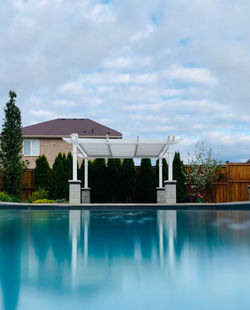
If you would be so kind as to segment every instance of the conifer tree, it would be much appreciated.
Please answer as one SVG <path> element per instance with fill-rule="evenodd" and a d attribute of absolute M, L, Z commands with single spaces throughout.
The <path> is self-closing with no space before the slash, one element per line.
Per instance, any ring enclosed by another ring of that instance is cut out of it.
<path fill-rule="evenodd" d="M 45 155 L 40 155 L 36 160 L 36 166 L 34 170 L 34 175 L 35 189 L 42 188 L 50 192 L 51 190 L 51 174 L 49 164 L 47 159 Z"/>
<path fill-rule="evenodd" d="M 152 169 L 151 160 L 148 158 L 142 158 L 141 163 L 137 181 L 137 198 L 138 202 L 153 202 L 154 198 L 154 185 Z"/>
<path fill-rule="evenodd" d="M 107 188 L 108 200 L 112 202 L 118 202 L 120 195 L 121 187 L 120 189 L 121 173 L 121 163 L 120 159 L 113 158 L 109 158 L 107 164 Z"/>
<path fill-rule="evenodd" d="M 63 153 L 62 158 L 64 170 L 64 176 L 63 174 L 64 180 L 64 185 L 63 196 L 64 198 L 68 198 L 69 196 L 69 180 L 72 180 L 73 162 L 73 157 L 71 152 L 70 151 L 67 155 L 67 157 L 65 153 Z"/>
<path fill-rule="evenodd" d="M 9 194 L 14 196 L 20 194 L 21 186 L 21 180 L 24 173 L 26 169 L 27 163 L 22 160 L 22 144 L 23 140 L 22 136 L 21 119 L 21 113 L 20 109 L 16 105 L 16 94 L 14 91 L 10 91 L 9 94 L 10 100 L 6 104 L 4 109 L 5 115 L 4 122 L 2 128 L 1 150 L 0 155 L 0 162 L 1 168 L 3 172 L 3 190 Z"/>
<path fill-rule="evenodd" d="M 180 157 L 180 153 L 179 152 L 175 152 L 175 154 L 173 162 L 173 179 L 177 181 L 176 188 L 177 203 L 178 202 L 183 202 L 186 196 L 186 176 L 183 162 Z"/>
<path fill-rule="evenodd" d="M 136 170 L 133 159 L 126 159 L 122 162 L 121 171 L 121 198 L 122 202 L 131 202 L 133 201 L 135 197 L 136 187 Z"/>
<path fill-rule="evenodd" d="M 52 169 L 52 190 L 53 188 L 52 198 L 55 199 L 68 198 L 66 197 L 65 196 L 65 187 L 64 166 L 63 157 L 62 153 L 59 153 L 57 157 L 55 159 Z"/>
<path fill-rule="evenodd" d="M 98 158 L 93 161 L 92 172 L 92 194 L 93 202 L 106 202 L 107 196 L 107 170 L 104 158 Z"/>

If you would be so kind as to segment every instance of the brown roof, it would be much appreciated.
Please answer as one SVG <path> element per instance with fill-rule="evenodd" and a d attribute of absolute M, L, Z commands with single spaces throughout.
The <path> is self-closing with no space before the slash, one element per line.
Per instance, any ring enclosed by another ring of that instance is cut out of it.
<path fill-rule="evenodd" d="M 106 137 L 108 135 L 115 137 L 122 137 L 121 133 L 110 128 L 102 125 L 89 119 L 69 119 L 59 118 L 61 119 L 56 119 L 36 124 L 29 126 L 23 127 L 22 130 L 24 136 L 67 136 L 73 133 L 77 133 L 79 136 L 98 137 Z"/>

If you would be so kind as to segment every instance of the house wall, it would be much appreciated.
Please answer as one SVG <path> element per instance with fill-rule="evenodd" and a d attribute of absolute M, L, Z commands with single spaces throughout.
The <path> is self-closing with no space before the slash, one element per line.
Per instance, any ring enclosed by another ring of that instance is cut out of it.
<path fill-rule="evenodd" d="M 40 155 L 44 154 L 48 160 L 50 166 L 51 168 L 53 164 L 55 159 L 59 152 L 64 153 L 72 152 L 72 145 L 69 144 L 62 140 L 62 138 L 58 138 L 48 139 L 43 138 L 38 140 L 40 140 Z M 34 169 L 35 167 L 35 162 L 38 157 L 39 156 L 23 156 L 23 159 L 28 161 L 29 162 L 28 167 L 30 169 Z"/>

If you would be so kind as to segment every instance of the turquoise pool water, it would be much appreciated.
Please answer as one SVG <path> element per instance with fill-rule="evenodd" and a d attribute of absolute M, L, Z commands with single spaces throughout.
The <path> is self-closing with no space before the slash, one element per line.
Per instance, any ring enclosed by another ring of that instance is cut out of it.
<path fill-rule="evenodd" d="M 155 310 L 161 309 L 210 310 L 250 309 L 250 212 L 222 212 L 172 211 L 130 212 L 60 211 L 0 211 L 0 310 L 16 310 L 85 309 L 89 310 L 110 309 L 128 310 L 132 309 Z"/>

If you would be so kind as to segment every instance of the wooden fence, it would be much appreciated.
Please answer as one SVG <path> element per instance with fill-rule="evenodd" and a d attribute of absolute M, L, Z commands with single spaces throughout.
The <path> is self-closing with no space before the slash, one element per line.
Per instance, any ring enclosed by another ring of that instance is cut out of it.
<path fill-rule="evenodd" d="M 223 176 L 217 183 L 213 184 L 209 197 L 209 202 L 223 202 L 244 201 L 248 201 L 248 185 L 250 185 L 250 163 L 228 163 L 222 167 L 222 172 Z M 34 191 L 34 170 L 28 170 L 24 175 L 22 184 L 23 184 L 21 196 L 22 200 L 26 200 L 30 194 Z M 2 178 L 0 174 L 0 191 L 2 187 Z M 188 171 L 188 166 L 185 166 L 185 170 Z"/>
<path fill-rule="evenodd" d="M 223 202 L 244 201 L 248 201 L 248 185 L 250 185 L 250 163 L 232 163 L 228 162 L 226 165 L 222 166 L 222 176 L 219 181 L 214 184 L 213 185 L 208 198 L 209 202 L 216 202 L 218 203 Z M 185 170 L 188 171 L 189 166 L 185 166 Z"/>

